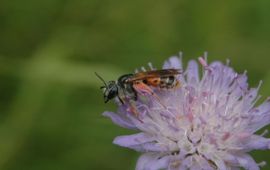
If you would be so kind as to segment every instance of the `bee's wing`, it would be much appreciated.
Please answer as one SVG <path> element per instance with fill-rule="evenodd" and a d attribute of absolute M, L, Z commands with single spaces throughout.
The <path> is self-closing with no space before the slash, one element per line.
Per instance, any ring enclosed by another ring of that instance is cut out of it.
<path fill-rule="evenodd" d="M 127 78 L 127 82 L 131 82 L 135 81 L 142 80 L 149 78 L 162 77 L 172 76 L 175 75 L 180 74 L 183 72 L 179 69 L 164 69 L 160 70 L 154 70 L 143 72 L 136 73 L 131 77 L 128 79 Z"/>

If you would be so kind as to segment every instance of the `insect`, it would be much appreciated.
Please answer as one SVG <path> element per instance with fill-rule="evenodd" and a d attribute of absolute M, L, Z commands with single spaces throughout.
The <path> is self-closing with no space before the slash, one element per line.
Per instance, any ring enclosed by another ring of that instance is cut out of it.
<path fill-rule="evenodd" d="M 115 81 L 110 81 L 106 83 L 103 78 L 96 73 L 95 73 L 98 78 L 104 83 L 104 86 L 101 86 L 101 89 L 104 89 L 103 95 L 104 97 L 104 102 L 106 103 L 110 100 L 116 97 L 117 97 L 122 104 L 124 104 L 127 99 L 130 99 L 136 101 L 138 97 L 138 93 L 144 95 L 151 95 L 155 96 L 155 95 L 151 87 L 153 87 L 163 89 L 170 89 L 176 87 L 180 84 L 179 80 L 177 80 L 176 76 L 182 73 L 181 70 L 177 69 L 163 69 L 161 70 L 152 70 L 150 71 L 140 72 L 133 74 L 126 74 L 121 76 Z"/>

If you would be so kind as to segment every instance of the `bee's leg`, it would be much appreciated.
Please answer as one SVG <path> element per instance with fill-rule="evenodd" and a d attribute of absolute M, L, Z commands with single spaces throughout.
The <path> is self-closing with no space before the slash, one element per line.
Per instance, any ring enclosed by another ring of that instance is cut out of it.
<path fill-rule="evenodd" d="M 180 88 L 181 87 L 181 83 L 180 82 L 176 80 L 174 87 L 174 89 Z"/>
<path fill-rule="evenodd" d="M 133 98 L 136 102 L 138 98 L 138 97 L 137 93 L 135 89 L 133 89 Z"/>
<path fill-rule="evenodd" d="M 142 82 L 137 82 L 133 84 L 133 88 L 136 89 L 134 90 L 143 95 L 154 95 L 154 92 L 153 91 L 149 86 Z"/>
<path fill-rule="evenodd" d="M 134 90 L 132 86 L 132 91 L 129 92 L 129 93 L 126 91 L 124 91 L 124 96 L 125 96 L 124 98 L 129 107 L 128 106 L 128 111 L 132 113 L 136 119 L 140 121 L 142 124 L 143 122 L 140 118 L 139 116 L 140 114 L 136 107 L 136 103 L 135 102 L 137 99 L 137 94 L 135 90 Z"/>
<path fill-rule="evenodd" d="M 119 100 L 121 103 L 122 104 L 124 104 L 124 102 L 120 96 L 119 97 L 119 93 L 117 96 Z"/>
<path fill-rule="evenodd" d="M 133 113 L 136 118 L 142 123 L 144 122 L 140 119 L 139 114 L 140 114 L 137 109 L 136 106 L 137 105 L 131 102 L 129 104 L 130 108 L 129 106 L 129 111 Z"/>
<path fill-rule="evenodd" d="M 160 98 L 156 95 L 150 87 L 142 82 L 138 82 L 133 85 L 133 86 L 136 91 L 143 95 L 151 95 L 156 98 L 159 103 L 165 108 L 167 107 L 162 103 Z"/>

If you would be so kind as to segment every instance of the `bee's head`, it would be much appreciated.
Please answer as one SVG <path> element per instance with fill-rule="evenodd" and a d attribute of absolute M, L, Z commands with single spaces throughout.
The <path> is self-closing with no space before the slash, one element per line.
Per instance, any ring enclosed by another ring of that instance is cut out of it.
<path fill-rule="evenodd" d="M 104 89 L 104 102 L 106 103 L 110 100 L 117 96 L 118 94 L 118 87 L 115 81 L 109 81 L 107 86 L 103 86 L 100 88 Z"/>
<path fill-rule="evenodd" d="M 103 89 L 104 101 L 106 103 L 110 100 L 117 96 L 118 94 L 118 87 L 116 81 L 109 81 L 108 84 L 105 82 L 103 78 L 96 73 L 95 73 L 98 78 L 104 83 L 104 86 L 99 87 L 102 89 Z"/>

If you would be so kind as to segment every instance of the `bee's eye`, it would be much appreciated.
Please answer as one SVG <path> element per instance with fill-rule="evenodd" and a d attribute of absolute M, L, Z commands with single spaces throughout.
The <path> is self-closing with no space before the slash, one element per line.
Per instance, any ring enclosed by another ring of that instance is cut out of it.
<path fill-rule="evenodd" d="M 109 91 L 108 98 L 112 98 L 116 96 L 118 92 L 118 90 L 116 86 L 109 89 Z"/>
<path fill-rule="evenodd" d="M 104 92 L 104 99 L 105 103 L 112 99 L 118 95 L 118 87 L 115 81 L 109 81 L 108 84 L 104 89 L 105 89 Z"/>
<path fill-rule="evenodd" d="M 115 85 L 111 86 L 113 85 L 110 86 L 106 89 L 104 93 L 104 97 L 105 103 L 112 99 L 118 95 L 118 87 Z"/>

